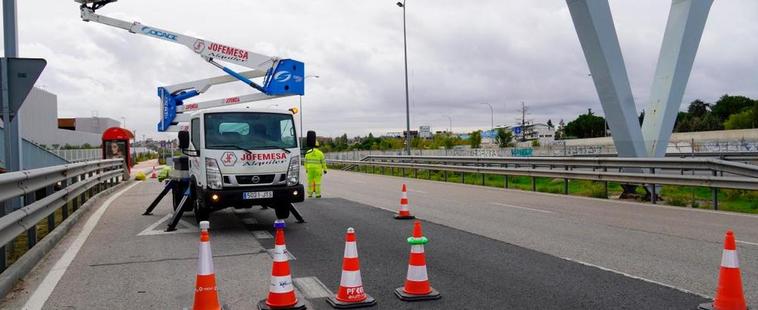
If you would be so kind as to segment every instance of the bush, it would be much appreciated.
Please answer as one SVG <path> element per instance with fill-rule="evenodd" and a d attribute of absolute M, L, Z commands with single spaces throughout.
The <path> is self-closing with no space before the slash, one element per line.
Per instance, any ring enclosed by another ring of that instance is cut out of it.
<path fill-rule="evenodd" d="M 675 197 L 669 197 L 667 200 L 668 204 L 674 206 L 684 207 L 687 206 L 687 201 L 681 197 L 677 196 L 673 196 Z"/>

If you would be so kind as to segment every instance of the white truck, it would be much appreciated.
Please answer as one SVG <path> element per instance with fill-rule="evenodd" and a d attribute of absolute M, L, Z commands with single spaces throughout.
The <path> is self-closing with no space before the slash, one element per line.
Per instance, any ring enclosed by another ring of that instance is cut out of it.
<path fill-rule="evenodd" d="M 277 218 L 283 219 L 289 216 L 291 203 L 304 201 L 304 190 L 300 180 L 300 152 L 292 113 L 272 110 L 231 107 L 222 107 L 199 111 L 190 116 L 190 131 L 180 131 L 179 138 L 180 146 L 188 156 L 189 185 L 192 189 L 194 205 L 193 210 L 198 220 L 207 219 L 209 212 L 227 207 L 246 208 L 255 205 L 271 206 L 276 212 Z"/>
<path fill-rule="evenodd" d="M 281 59 L 135 22 L 129 22 L 97 14 L 94 12 L 117 0 L 74 0 L 80 4 L 81 19 L 123 29 L 132 33 L 184 45 L 209 63 L 224 71 L 224 75 L 174 85 L 158 87 L 160 102 L 160 120 L 157 126 L 159 132 L 178 132 L 180 147 L 186 155 L 175 160 L 171 181 L 144 214 L 148 214 L 169 191 L 173 192 L 175 213 L 168 230 L 174 229 L 184 210 L 192 209 L 198 222 L 207 219 L 211 211 L 228 207 L 243 208 L 259 205 L 272 207 L 280 219 L 287 218 L 292 210 L 298 221 L 303 221 L 291 203 L 304 201 L 304 191 L 300 179 L 300 154 L 293 116 L 298 111 L 294 108 L 287 111 L 262 109 L 240 106 L 245 103 L 296 95 L 304 95 L 304 63 L 290 59 Z M 186 101 L 205 92 L 213 85 L 240 81 L 258 91 L 252 94 L 192 103 Z M 252 69 L 243 73 L 219 64 L 217 60 Z M 263 81 L 255 82 L 259 77 Z"/>

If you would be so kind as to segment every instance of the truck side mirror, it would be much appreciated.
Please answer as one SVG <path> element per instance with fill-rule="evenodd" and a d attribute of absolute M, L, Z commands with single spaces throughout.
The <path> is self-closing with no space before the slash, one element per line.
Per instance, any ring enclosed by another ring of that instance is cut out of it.
<path fill-rule="evenodd" d="M 189 148 L 190 139 L 189 132 L 187 131 L 179 131 L 178 133 L 179 147 L 181 150 L 185 150 Z"/>

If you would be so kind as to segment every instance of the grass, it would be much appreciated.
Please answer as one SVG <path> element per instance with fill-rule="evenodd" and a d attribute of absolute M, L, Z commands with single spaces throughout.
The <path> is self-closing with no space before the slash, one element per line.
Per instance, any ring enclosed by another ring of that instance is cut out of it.
<path fill-rule="evenodd" d="M 436 171 L 389 168 L 382 169 L 378 167 L 374 168 L 361 166 L 352 168 L 352 171 L 358 172 L 398 176 L 468 184 L 504 188 L 506 176 L 484 175 L 477 173 L 463 173 Z M 709 188 L 685 186 L 677 186 L 663 185 L 661 189 L 659 195 L 663 201 L 659 203 L 675 206 L 708 209 L 713 209 L 712 200 L 713 191 Z M 719 210 L 758 214 L 758 192 L 745 190 L 720 189 L 718 193 Z M 620 183 L 608 182 L 606 195 L 606 184 L 602 182 L 579 180 L 568 180 L 568 194 L 580 196 L 607 199 L 611 197 L 618 197 L 623 191 Z M 516 176 L 508 176 L 508 188 L 530 191 L 535 187 L 537 192 L 542 192 L 560 194 L 564 193 L 564 180 L 538 177 Z M 645 191 L 639 186 L 637 192 L 639 197 L 645 197 Z M 342 166 L 334 165 L 334 169 L 342 169 Z"/>

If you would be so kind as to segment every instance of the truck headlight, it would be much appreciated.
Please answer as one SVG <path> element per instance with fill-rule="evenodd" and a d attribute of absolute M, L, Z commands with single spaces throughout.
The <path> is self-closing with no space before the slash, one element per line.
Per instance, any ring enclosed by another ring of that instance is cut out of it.
<path fill-rule="evenodd" d="M 205 158 L 206 170 L 206 180 L 209 188 L 214 189 L 222 189 L 223 186 L 222 181 L 222 175 L 216 159 L 210 158 Z"/>
<path fill-rule="evenodd" d="M 291 158 L 287 174 L 287 186 L 293 186 L 299 184 L 299 180 L 300 172 L 299 174 L 300 162 L 300 158 L 299 156 L 295 156 Z"/>

